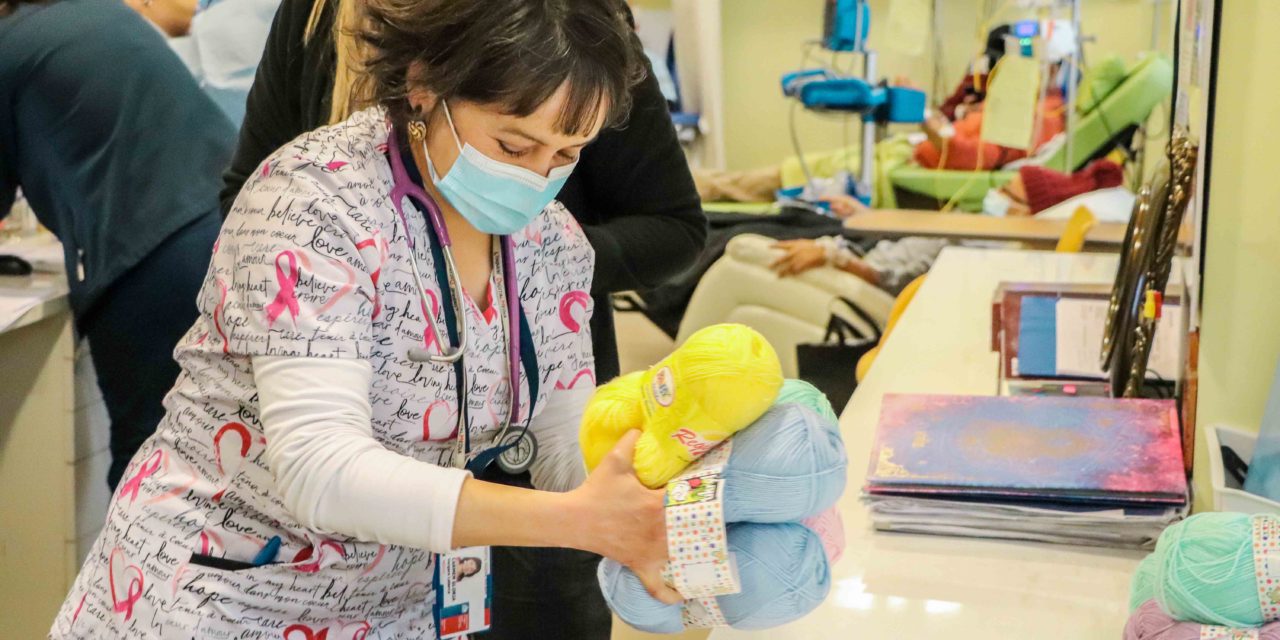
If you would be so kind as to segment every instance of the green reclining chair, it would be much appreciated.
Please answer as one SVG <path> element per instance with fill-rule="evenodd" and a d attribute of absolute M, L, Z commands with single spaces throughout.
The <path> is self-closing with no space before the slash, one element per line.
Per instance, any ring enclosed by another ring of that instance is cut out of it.
<path fill-rule="evenodd" d="M 1145 123 L 1154 108 L 1171 95 L 1173 72 L 1171 61 L 1161 55 L 1148 55 L 1136 64 L 1116 87 L 1091 108 L 1078 114 L 1072 131 L 1073 161 L 1068 168 L 1066 144 L 1062 145 L 1044 161 L 1043 166 L 1065 172 L 1074 172 L 1101 151 L 1127 128 Z M 890 172 L 890 179 L 895 188 L 922 195 L 943 204 L 955 199 L 957 208 L 966 211 L 981 211 L 983 198 L 990 189 L 998 187 L 1012 179 L 1016 171 L 981 171 L 937 170 L 910 164 Z"/>

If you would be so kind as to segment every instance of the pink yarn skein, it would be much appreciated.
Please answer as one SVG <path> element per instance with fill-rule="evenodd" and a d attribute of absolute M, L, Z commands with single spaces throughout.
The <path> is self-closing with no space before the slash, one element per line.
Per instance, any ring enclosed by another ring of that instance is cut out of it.
<path fill-rule="evenodd" d="M 834 565 L 842 556 L 846 545 L 846 539 L 843 521 L 837 506 L 832 507 L 817 515 L 803 520 L 801 523 L 816 533 L 821 541 L 824 550 L 830 564 Z"/>
<path fill-rule="evenodd" d="M 1124 640 L 1201 640 L 1203 625 L 1192 622 L 1182 622 L 1175 620 L 1160 608 L 1156 600 L 1149 600 L 1131 614 L 1124 631 Z M 1245 630 L 1236 630 L 1236 635 L 1210 636 L 1226 640 L 1247 640 L 1255 637 L 1261 640 L 1280 640 L 1280 622 L 1272 622 L 1257 629 Z M 1248 631 L 1256 631 L 1258 635 L 1252 635 Z"/>

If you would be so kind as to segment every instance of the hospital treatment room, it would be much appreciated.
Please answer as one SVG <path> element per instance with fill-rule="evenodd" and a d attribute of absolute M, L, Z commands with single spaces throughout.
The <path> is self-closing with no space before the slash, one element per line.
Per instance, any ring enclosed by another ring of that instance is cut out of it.
<path fill-rule="evenodd" d="M 1280 84 L 1280 0 L 0 0 L 0 640 L 1280 640 Z"/>

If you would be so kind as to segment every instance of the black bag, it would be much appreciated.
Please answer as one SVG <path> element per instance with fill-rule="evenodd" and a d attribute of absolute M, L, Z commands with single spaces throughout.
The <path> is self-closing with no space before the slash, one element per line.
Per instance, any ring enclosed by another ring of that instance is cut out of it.
<path fill-rule="evenodd" d="M 796 346 L 799 377 L 824 393 L 838 414 L 843 410 L 857 387 L 856 372 L 857 364 L 862 357 L 879 343 L 881 333 L 876 322 L 852 301 L 841 297 L 839 301 L 872 330 L 868 336 L 867 331 L 859 328 L 835 313 L 830 316 L 823 342 L 819 343 L 800 344 Z"/>

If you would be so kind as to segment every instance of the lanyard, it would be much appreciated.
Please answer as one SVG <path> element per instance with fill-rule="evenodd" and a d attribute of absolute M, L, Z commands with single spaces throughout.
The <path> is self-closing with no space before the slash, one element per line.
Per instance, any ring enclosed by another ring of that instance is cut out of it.
<path fill-rule="evenodd" d="M 539 386 L 538 367 L 530 326 L 518 296 L 506 296 L 506 278 L 516 278 L 513 242 L 509 237 L 495 239 L 493 266 L 501 271 L 495 299 L 503 308 L 503 334 L 507 337 L 506 358 L 512 390 L 519 390 L 519 369 L 523 367 L 529 390 L 529 408 L 524 424 L 516 438 L 500 442 L 519 414 L 519 393 L 513 393 L 507 423 L 495 437 L 493 446 L 471 457 L 472 446 L 469 428 L 469 410 L 466 398 L 470 391 L 470 379 L 463 362 L 465 355 L 452 364 L 457 385 L 459 445 L 454 463 L 477 474 L 489 466 L 505 451 L 513 447 L 526 437 L 537 399 Z M 440 231 L 424 210 L 423 215 L 431 231 L 428 236 L 436 282 L 443 300 L 442 309 L 449 341 L 456 346 L 460 341 L 459 322 L 466 322 L 461 316 L 463 305 L 457 294 L 458 286 L 446 267 Z M 411 159 L 403 164 L 410 180 L 421 185 L 421 177 Z M 512 340 L 512 330 L 507 319 L 509 313 L 518 319 L 519 339 Z M 514 366 L 512 342 L 517 344 L 520 367 Z M 388 153 L 406 153 L 392 143 Z M 509 305 L 515 305 L 515 313 L 511 314 Z M 411 253 L 410 260 L 417 260 Z"/>

